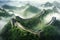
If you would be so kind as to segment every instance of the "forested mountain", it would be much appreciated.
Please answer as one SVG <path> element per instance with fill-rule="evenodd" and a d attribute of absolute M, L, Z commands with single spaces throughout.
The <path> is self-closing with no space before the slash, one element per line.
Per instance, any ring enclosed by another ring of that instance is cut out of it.
<path fill-rule="evenodd" d="M 39 6 L 32 5 L 28 3 L 23 6 L 20 7 L 8 5 L 6 4 L 2 5 L 0 9 L 0 23 L 1 27 L 0 25 L 1 29 L 0 27 L 1 30 L 0 35 L 0 39 L 7 40 L 60 40 L 60 6 L 56 6 L 59 5 L 60 5 L 60 3 L 54 1 L 53 3 L 48 2 L 44 4 L 42 4 L 38 7 Z"/>
<path fill-rule="evenodd" d="M 13 14 L 9 14 L 5 9 L 1 8 L 0 9 L 0 17 L 11 17 L 12 15 Z"/>

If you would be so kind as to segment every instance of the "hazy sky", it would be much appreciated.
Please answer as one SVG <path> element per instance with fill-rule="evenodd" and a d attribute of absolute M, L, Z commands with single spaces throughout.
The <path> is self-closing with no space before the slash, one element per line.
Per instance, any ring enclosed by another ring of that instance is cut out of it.
<path fill-rule="evenodd" d="M 1 1 L 30 1 L 42 3 L 45 2 L 49 2 L 47 1 L 51 2 L 56 1 L 60 2 L 60 0 L 0 0 Z"/>
<path fill-rule="evenodd" d="M 4 1 L 2 2 L 7 1 L 13 1 L 8 3 L 7 4 L 20 7 L 21 6 L 27 3 L 29 3 L 33 5 L 37 4 L 37 5 L 41 3 L 42 4 L 46 3 L 47 2 L 51 2 L 58 1 L 59 3 L 59 0 L 0 0 L 0 1 Z M 20 4 L 20 2 L 21 2 L 21 3 Z"/>

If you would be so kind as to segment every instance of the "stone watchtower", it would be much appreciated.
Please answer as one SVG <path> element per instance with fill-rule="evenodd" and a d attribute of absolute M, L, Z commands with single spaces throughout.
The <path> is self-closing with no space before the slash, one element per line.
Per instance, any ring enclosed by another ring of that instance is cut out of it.
<path fill-rule="evenodd" d="M 55 22 L 56 21 L 56 17 L 52 17 L 51 21 L 47 24 L 49 25 Z"/>

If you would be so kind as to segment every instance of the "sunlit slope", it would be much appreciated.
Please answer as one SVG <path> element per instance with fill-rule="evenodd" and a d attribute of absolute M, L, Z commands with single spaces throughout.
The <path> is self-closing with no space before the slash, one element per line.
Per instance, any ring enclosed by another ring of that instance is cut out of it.
<path fill-rule="evenodd" d="M 27 9 L 25 10 L 23 15 L 27 18 L 30 17 L 32 17 L 41 12 L 41 10 L 33 6 L 29 5 Z"/>

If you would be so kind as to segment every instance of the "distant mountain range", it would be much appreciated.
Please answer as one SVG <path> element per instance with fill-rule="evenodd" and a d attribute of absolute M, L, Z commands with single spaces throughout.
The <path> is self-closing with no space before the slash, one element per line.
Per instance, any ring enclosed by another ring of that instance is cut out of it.
<path fill-rule="evenodd" d="M 6 4 L 2 6 L 2 8 L 14 10 L 17 9 L 21 9 L 19 7 L 11 6 Z"/>
<path fill-rule="evenodd" d="M 9 14 L 5 9 L 1 8 L 0 9 L 0 17 L 10 17 L 14 14 Z"/>
<path fill-rule="evenodd" d="M 6 17 L 4 16 L 8 17 L 14 15 L 19 17 L 23 19 L 29 19 L 37 17 L 37 16 L 42 15 L 41 18 L 42 22 L 43 20 L 42 21 L 43 17 L 44 17 L 50 13 L 52 14 L 53 13 L 59 13 L 60 8 L 59 4 L 60 6 L 60 3 L 54 1 L 53 3 L 48 2 L 44 4 L 42 4 L 38 7 L 37 5 L 37 7 L 33 5 L 29 4 L 27 4 L 23 6 L 19 7 L 10 5 L 5 4 L 0 7 L 4 8 L 0 10 L 1 12 L 0 11 L 0 16 Z M 10 12 L 14 13 L 12 15 L 8 13 Z M 3 3 L 2 1 L 1 4 Z M 1 13 L 2 11 L 2 15 Z M 10 11 L 7 11 L 8 10 Z M 4 12 L 4 13 L 3 14 L 3 12 Z M 41 14 L 41 13 L 42 13 L 43 14 Z"/>
<path fill-rule="evenodd" d="M 56 12 L 60 12 L 57 10 L 60 10 L 60 5 L 59 7 L 60 4 L 60 3 L 59 3 L 55 1 L 52 3 L 48 2 L 44 4 L 40 4 L 39 9 L 38 6 L 36 7 L 33 5 L 29 4 L 25 4 L 25 6 L 18 7 L 9 5 L 6 4 L 2 5 L 2 8 L 6 9 L 10 11 L 11 10 L 12 11 L 17 13 L 15 13 L 13 14 L 19 13 L 16 15 L 18 15 L 23 18 L 30 18 L 36 15 L 37 12 L 37 14 L 40 13 L 42 11 L 44 11 L 44 9 L 47 11 L 51 12 L 49 13 Z M 17 11 L 14 11 L 12 10 L 16 10 Z M 22 10 L 23 10 L 23 11 L 22 12 Z"/>

